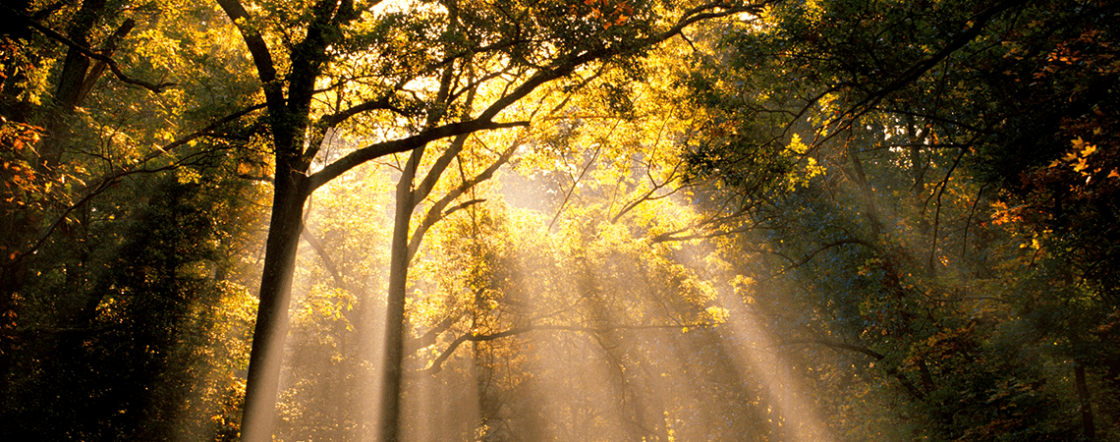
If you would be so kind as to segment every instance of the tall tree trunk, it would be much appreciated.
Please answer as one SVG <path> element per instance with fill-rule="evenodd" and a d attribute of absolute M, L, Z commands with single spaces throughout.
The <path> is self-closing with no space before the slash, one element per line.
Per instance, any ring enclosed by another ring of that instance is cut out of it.
<path fill-rule="evenodd" d="M 852 170 L 849 176 L 854 181 L 858 188 L 865 207 L 864 207 L 872 232 L 873 238 L 878 239 L 881 235 L 883 225 L 880 219 L 877 207 L 874 198 L 874 193 L 866 177 L 861 160 L 859 159 L 858 152 L 854 147 L 849 146 L 847 153 L 852 165 Z"/>
<path fill-rule="evenodd" d="M 56 117 L 47 121 L 46 126 L 48 137 L 44 139 L 40 148 L 41 158 L 47 170 L 52 170 L 61 163 L 64 147 L 69 137 L 71 118 L 73 112 L 83 97 L 82 91 L 90 65 L 90 58 L 73 48 L 68 48 L 54 95 L 54 104 L 58 110 Z M 105 0 L 94 0 L 83 2 L 67 34 L 68 38 L 79 45 L 89 48 L 89 37 L 90 31 L 100 18 L 105 8 Z"/>
<path fill-rule="evenodd" d="M 408 271 L 410 258 L 409 248 L 411 215 L 416 206 L 412 185 L 425 147 L 419 147 L 412 152 L 397 186 L 393 236 L 391 242 L 389 289 L 387 300 L 384 358 L 381 369 L 382 376 L 381 389 L 379 442 L 395 442 L 399 441 L 400 413 L 400 394 L 402 387 L 404 328 L 404 312 Z"/>
<path fill-rule="evenodd" d="M 271 218 L 267 240 L 264 266 L 260 289 L 259 306 L 253 339 L 243 412 L 242 442 L 265 442 L 272 440 L 279 379 L 285 337 L 288 330 L 288 313 L 295 260 L 302 228 L 302 212 L 308 191 L 306 178 L 289 164 L 282 164 L 277 166 Z"/>
<path fill-rule="evenodd" d="M 1095 440 L 1095 429 L 1093 421 L 1089 391 L 1087 385 L 1085 370 L 1084 366 L 1080 363 L 1075 363 L 1074 368 L 1076 389 L 1082 421 L 1084 437 L 1087 440 Z"/>

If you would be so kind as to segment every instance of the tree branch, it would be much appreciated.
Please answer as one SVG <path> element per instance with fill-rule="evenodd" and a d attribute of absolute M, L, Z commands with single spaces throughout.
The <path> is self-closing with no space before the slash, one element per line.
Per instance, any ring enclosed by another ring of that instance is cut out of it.
<path fill-rule="evenodd" d="M 442 363 L 448 359 L 461 344 L 468 342 L 486 342 L 536 331 L 570 331 L 597 334 L 602 334 L 620 330 L 678 329 L 685 328 L 703 328 L 710 327 L 714 324 L 672 324 L 670 325 L 621 325 L 606 327 L 594 327 L 563 325 L 532 325 L 514 328 L 505 331 L 489 334 L 470 333 L 458 336 L 433 362 L 431 366 L 425 369 L 414 372 L 414 374 L 438 374 L 442 369 Z"/>
<path fill-rule="evenodd" d="M 873 358 L 879 361 L 884 360 L 886 356 L 871 349 L 841 342 L 835 342 L 822 339 L 809 339 L 800 341 L 791 341 L 787 343 L 794 344 L 805 343 L 822 345 L 826 347 L 835 349 L 855 352 L 863 354 Z M 913 384 L 905 375 L 898 371 L 897 367 L 884 368 L 886 373 L 896 378 L 911 397 L 920 401 L 924 399 L 926 395 Z"/>
<path fill-rule="evenodd" d="M 730 6 L 722 2 L 714 2 L 691 9 L 673 26 L 667 30 L 631 45 L 576 53 L 561 61 L 552 68 L 538 71 L 506 95 L 496 100 L 487 107 L 473 120 L 448 124 L 423 131 L 407 138 L 377 143 L 358 150 L 328 165 L 310 177 L 308 190 L 313 190 L 359 165 L 367 161 L 386 155 L 408 151 L 438 139 L 484 130 L 522 126 L 528 126 L 528 122 L 497 123 L 493 121 L 498 114 L 548 82 L 567 76 L 581 66 L 617 55 L 649 47 L 676 36 L 686 27 L 700 21 L 745 12 L 757 12 L 768 2 L 745 6 Z M 248 15 L 236 0 L 217 0 L 234 20 Z M 251 36 L 260 42 L 249 45 L 256 61 L 258 51 L 267 56 L 267 48 L 257 34 L 250 34 L 239 25 L 248 44 Z M 262 81 L 269 82 L 262 75 Z"/>
<path fill-rule="evenodd" d="M 409 260 L 416 253 L 426 231 L 437 222 L 456 210 L 481 201 L 476 199 L 462 204 L 445 212 L 444 208 L 464 193 L 478 184 L 491 178 L 498 169 L 509 161 L 519 144 L 516 140 L 501 156 L 484 171 L 470 180 L 463 183 L 436 202 L 428 211 L 425 218 L 417 228 L 409 242 Z"/>
<path fill-rule="evenodd" d="M 320 122 L 322 126 L 327 128 L 334 127 L 341 123 L 347 119 L 360 113 L 372 110 L 388 110 L 401 115 L 407 114 L 402 110 L 390 104 L 391 93 L 375 100 L 370 100 L 351 107 L 336 113 L 323 117 Z"/>
<path fill-rule="evenodd" d="M 301 232 L 302 237 L 313 249 L 323 262 L 325 268 L 331 275 L 334 280 L 337 287 L 349 290 L 342 277 L 335 262 L 330 256 L 321 242 L 305 225 Z"/>
<path fill-rule="evenodd" d="M 107 180 L 114 179 L 137 168 L 142 165 L 154 159 L 167 154 L 173 150 L 199 138 L 207 135 L 219 127 L 257 110 L 264 108 L 265 104 L 257 104 L 238 111 L 228 115 L 210 124 L 205 127 L 161 147 L 157 147 L 151 152 L 143 158 L 122 171 L 103 175 L 93 182 L 98 183 Z"/>
<path fill-rule="evenodd" d="M 854 105 L 834 120 L 847 119 L 846 125 L 849 125 L 861 116 L 869 112 L 888 95 L 908 85 L 919 78 L 925 73 L 976 38 L 993 18 L 1001 12 L 1027 2 L 1022 0 L 1006 0 L 999 3 L 970 20 L 971 25 L 937 53 L 932 56 L 913 65 L 908 69 L 885 86 L 872 93 Z"/>
<path fill-rule="evenodd" d="M 135 26 L 135 21 L 130 18 L 125 21 L 107 40 L 100 51 L 107 57 L 111 57 L 119 44 Z M 96 81 L 100 77 L 107 66 L 107 63 L 100 61 L 92 67 L 80 86 L 75 103 L 81 103 L 91 90 Z"/>
<path fill-rule="evenodd" d="M 259 32 L 247 27 L 247 23 L 251 18 L 248 13 L 238 0 L 216 0 L 223 10 L 240 32 L 253 59 L 258 72 L 258 77 L 261 81 L 270 112 L 275 116 L 283 115 L 283 108 L 284 100 L 281 83 L 277 79 L 277 73 L 268 46 Z"/>
<path fill-rule="evenodd" d="M 154 93 L 160 93 L 167 88 L 175 86 L 177 84 L 172 82 L 153 83 L 133 78 L 124 73 L 120 68 L 117 62 L 110 57 L 97 52 L 66 37 L 7 7 L 3 7 L 9 14 L 13 14 L 20 20 L 48 37 L 64 44 L 85 56 L 103 63 L 109 68 L 120 81 L 147 89 Z"/>
<path fill-rule="evenodd" d="M 370 160 L 391 154 L 405 152 L 439 139 L 484 130 L 529 126 L 525 121 L 500 123 L 478 119 L 469 121 L 449 124 L 437 127 L 406 138 L 373 144 L 349 154 L 330 164 L 309 177 L 309 190 L 313 190 L 359 165 Z"/>

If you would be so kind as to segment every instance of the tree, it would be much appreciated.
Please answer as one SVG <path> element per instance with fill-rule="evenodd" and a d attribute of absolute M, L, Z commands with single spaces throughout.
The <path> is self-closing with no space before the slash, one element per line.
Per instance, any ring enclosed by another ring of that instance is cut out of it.
<path fill-rule="evenodd" d="M 260 310 L 254 336 L 245 408 L 244 440 L 263 440 L 271 432 L 281 345 L 285 334 L 293 265 L 299 239 L 304 201 L 314 190 L 363 163 L 393 153 L 413 151 L 398 189 L 398 209 L 392 248 L 386 360 L 385 429 L 382 440 L 395 440 L 402 317 L 408 256 L 410 206 L 415 205 L 413 175 L 429 143 L 488 130 L 525 126 L 529 121 L 498 121 L 528 98 L 581 69 L 638 56 L 650 46 L 677 35 L 684 27 L 703 20 L 758 10 L 758 5 L 719 2 L 684 6 L 618 2 L 550 3 L 541 5 L 456 3 L 381 6 L 347 1 L 319 1 L 304 8 L 268 3 L 254 4 L 253 13 L 237 0 L 218 0 L 221 7 L 238 28 L 256 66 L 268 113 L 268 132 L 275 167 L 273 203 L 260 295 Z M 365 136 L 363 146 L 341 157 L 316 163 L 331 137 L 352 131 Z M 484 90 L 478 103 L 466 105 L 475 90 Z M 287 32 L 297 22 L 306 22 L 294 34 Z M 438 172 L 425 181 L 439 180 Z M 377 128 L 369 132 L 353 128 Z"/>
<path fill-rule="evenodd" d="M 1017 437 L 1102 438 L 1091 405 L 1108 403 L 1089 394 L 1093 365 L 1104 380 L 1111 376 L 1110 317 L 1116 309 L 1106 282 L 1114 273 L 1098 266 L 1111 261 L 1110 227 L 1085 228 L 1111 216 L 1110 154 L 1092 158 L 1109 141 L 1072 136 L 1081 123 L 1090 133 L 1110 119 L 1115 80 L 1109 49 L 1113 3 L 1084 2 L 1072 7 L 1054 2 L 951 3 L 834 1 L 774 7 L 762 29 L 722 35 L 723 55 L 706 60 L 720 74 L 688 77 L 701 103 L 731 123 L 695 148 L 694 170 L 727 189 L 713 194 L 713 202 L 731 201 L 732 228 L 759 232 L 735 249 L 775 257 L 771 268 L 743 269 L 763 284 L 752 297 L 772 291 L 771 314 L 796 318 L 806 326 L 785 332 L 797 345 L 822 346 L 874 364 L 880 384 L 866 383 L 861 387 L 891 385 L 909 399 L 881 403 L 884 410 L 906 410 L 892 426 L 936 438 L 986 440 Z M 825 368 L 839 379 L 867 378 L 868 370 L 844 370 L 842 365 Z M 782 189 L 781 182 L 791 171 L 808 179 L 808 186 Z M 824 176 L 812 177 L 814 164 L 824 165 Z M 1063 407 L 1080 410 L 1076 416 L 1053 411 Z M 787 279 L 811 289 L 794 292 Z"/>
<path fill-rule="evenodd" d="M 241 349 L 252 301 L 239 276 L 247 270 L 238 257 L 252 247 L 255 212 L 256 186 L 238 178 L 240 162 L 253 156 L 250 149 L 227 155 L 246 133 L 244 126 L 228 124 L 249 112 L 215 116 L 237 102 L 224 94 L 238 89 L 236 80 L 218 86 L 193 80 L 238 67 L 240 61 L 198 34 L 209 32 L 204 23 L 217 17 L 214 10 L 189 3 L 93 2 L 42 4 L 23 2 L 2 12 L 13 27 L 5 29 L 2 92 L 4 193 L 0 207 L 5 220 L 0 285 L 4 322 L 2 341 L 3 399 L 4 437 L 111 440 L 123 437 L 200 439 L 216 434 L 236 435 L 239 383 L 236 374 L 248 349 Z M 144 80 L 164 76 L 172 66 L 185 79 L 172 90 L 167 82 Z M 168 426 L 169 416 L 192 420 L 193 425 Z M 161 51 L 170 40 L 178 43 L 175 56 Z"/>

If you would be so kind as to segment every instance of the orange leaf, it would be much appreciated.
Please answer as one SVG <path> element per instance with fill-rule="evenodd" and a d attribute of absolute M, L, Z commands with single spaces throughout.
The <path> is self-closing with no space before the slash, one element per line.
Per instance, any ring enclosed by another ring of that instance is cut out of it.
<path fill-rule="evenodd" d="M 1074 140 L 1070 140 L 1072 144 L 1075 149 L 1081 149 L 1084 143 L 1084 142 L 1081 137 L 1079 137 Z"/>

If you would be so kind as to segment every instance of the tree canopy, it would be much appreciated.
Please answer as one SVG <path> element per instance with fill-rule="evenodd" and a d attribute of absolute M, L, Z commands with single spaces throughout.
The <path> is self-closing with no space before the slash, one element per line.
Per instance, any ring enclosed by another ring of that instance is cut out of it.
<path fill-rule="evenodd" d="M 837 0 L 560 0 L 60 1 L 20 0 L 0 6 L 0 380 L 0 438 L 7 440 L 412 440 L 1109 441 L 1120 439 L 1120 339 L 1117 121 L 1120 5 L 1113 1 Z"/>

